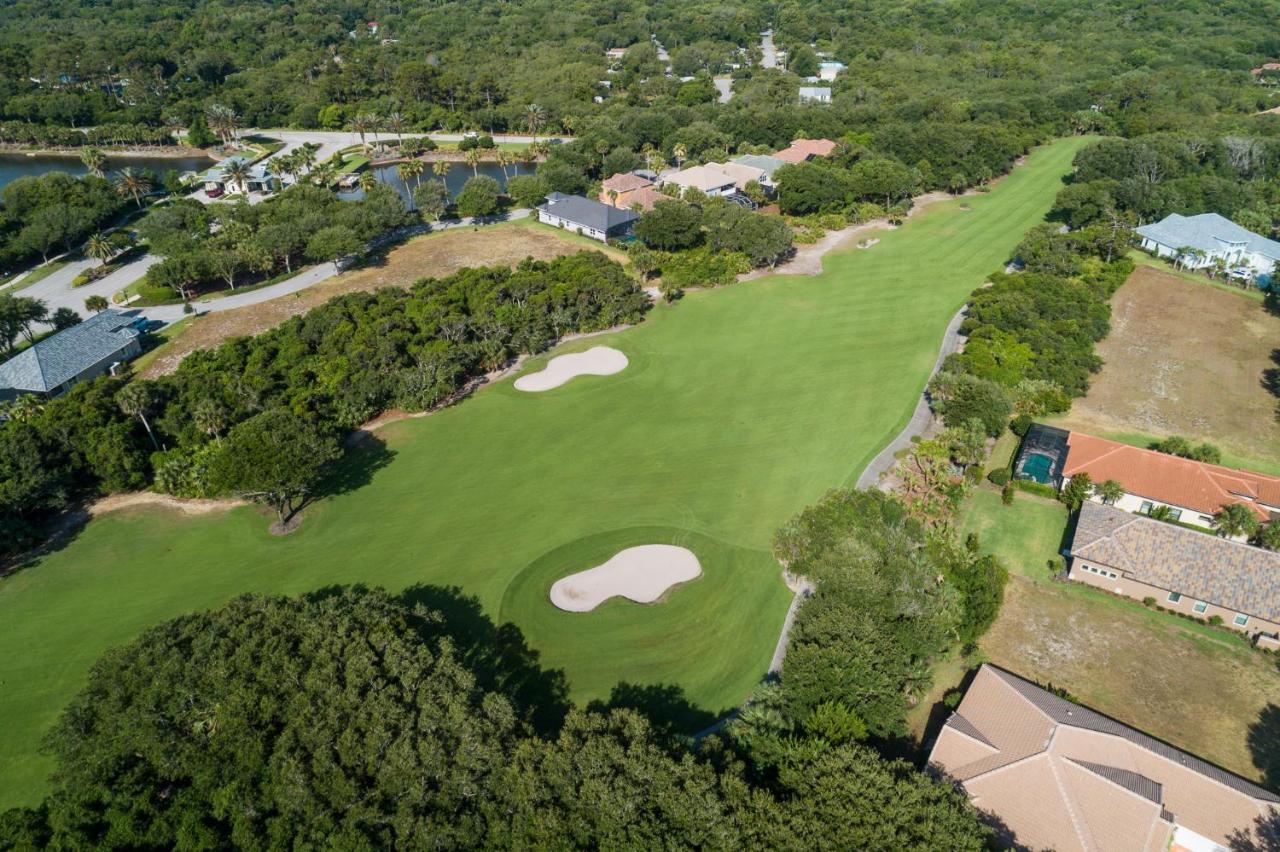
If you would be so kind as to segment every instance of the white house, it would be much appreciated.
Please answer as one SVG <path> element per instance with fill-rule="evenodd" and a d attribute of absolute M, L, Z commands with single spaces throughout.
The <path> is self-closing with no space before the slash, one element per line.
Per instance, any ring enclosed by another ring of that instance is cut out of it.
<path fill-rule="evenodd" d="M 677 185 L 683 190 L 696 189 L 709 196 L 726 196 L 736 194 L 735 177 L 723 170 L 716 163 L 687 168 L 661 177 L 663 182 Z"/>
<path fill-rule="evenodd" d="M 831 101 L 831 88 L 828 86 L 801 86 L 799 89 L 799 99 L 801 103 L 814 103 L 829 104 Z"/>
<path fill-rule="evenodd" d="M 1222 262 L 1233 277 L 1267 281 L 1280 258 L 1280 243 L 1254 233 L 1215 213 L 1206 213 L 1193 216 L 1171 214 L 1159 222 L 1137 228 L 1142 247 L 1160 257 L 1172 259 L 1191 269 L 1200 269 Z"/>

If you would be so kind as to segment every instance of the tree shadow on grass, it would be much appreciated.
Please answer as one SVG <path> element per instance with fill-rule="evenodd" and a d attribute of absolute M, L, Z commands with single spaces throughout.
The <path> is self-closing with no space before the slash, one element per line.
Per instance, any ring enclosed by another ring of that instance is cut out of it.
<path fill-rule="evenodd" d="M 1263 370 L 1261 384 L 1266 391 L 1276 398 L 1280 398 L 1280 347 L 1270 352 L 1270 361 L 1275 365 Z M 1276 416 L 1280 421 L 1280 406 L 1278 406 Z"/>
<path fill-rule="evenodd" d="M 719 719 L 718 715 L 695 705 L 685 696 L 683 688 L 672 684 L 640 685 L 625 682 L 621 682 L 614 686 L 607 701 L 592 701 L 587 709 L 604 713 L 616 709 L 631 709 L 648 719 L 655 731 L 670 737 L 691 735 L 712 725 Z"/>
<path fill-rule="evenodd" d="M 315 489 L 315 498 L 338 496 L 357 490 L 370 484 L 376 473 L 389 465 L 397 454 L 380 439 L 370 433 L 332 466 Z"/>
<path fill-rule="evenodd" d="M 1259 714 L 1258 719 L 1248 727 L 1247 740 L 1254 764 L 1262 773 L 1265 786 L 1280 793 L 1280 705 L 1269 703 Z"/>
<path fill-rule="evenodd" d="M 443 631 L 450 636 L 461 659 L 476 676 L 480 687 L 506 695 L 538 733 L 550 736 L 559 730 L 570 707 L 567 680 L 563 671 L 545 669 L 539 664 L 540 653 L 529 646 L 521 630 L 512 623 L 497 625 L 486 615 L 478 600 L 456 587 L 445 587 L 419 584 L 409 587 L 401 595 L 401 599 L 409 606 L 420 604 L 438 615 Z"/>

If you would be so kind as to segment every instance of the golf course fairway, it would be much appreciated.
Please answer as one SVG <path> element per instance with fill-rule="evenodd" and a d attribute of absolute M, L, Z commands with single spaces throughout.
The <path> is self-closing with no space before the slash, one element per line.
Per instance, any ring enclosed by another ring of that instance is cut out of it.
<path fill-rule="evenodd" d="M 36 802 L 46 789 L 50 762 L 38 752 L 39 741 L 102 653 L 162 621 L 249 592 L 296 594 L 332 585 L 360 583 L 397 590 L 417 584 L 457 587 L 478 600 L 491 619 L 517 624 L 545 667 L 564 669 L 574 700 L 606 698 L 617 683 L 675 685 L 692 705 L 711 716 L 739 704 L 766 671 L 790 598 L 768 546 L 778 525 L 832 487 L 853 483 L 867 462 L 906 424 L 934 362 L 945 326 L 973 289 L 1004 263 L 1024 233 L 1043 219 L 1085 139 L 1073 137 L 1038 149 L 989 192 L 938 203 L 867 249 L 831 254 L 821 276 L 772 276 L 658 305 L 640 326 L 605 337 L 578 341 L 529 361 L 522 373 L 540 371 L 551 356 L 606 344 L 624 353 L 629 366 L 613 376 L 585 376 L 543 393 L 521 393 L 507 379 L 436 415 L 392 423 L 343 464 L 334 493 L 310 507 L 295 534 L 273 538 L 259 509 L 250 507 L 192 517 L 160 507 L 123 510 L 93 520 L 66 545 L 0 583 L 0 808 Z M 648 606 L 616 598 L 585 614 L 560 611 L 547 598 L 553 580 L 600 563 L 627 547 L 668 543 L 693 550 L 704 573 Z"/>

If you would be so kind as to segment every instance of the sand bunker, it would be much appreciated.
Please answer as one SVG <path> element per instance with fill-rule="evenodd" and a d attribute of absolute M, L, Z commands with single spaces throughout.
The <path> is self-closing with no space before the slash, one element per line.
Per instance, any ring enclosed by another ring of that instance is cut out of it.
<path fill-rule="evenodd" d="M 575 612 L 591 611 L 610 597 L 621 596 L 638 603 L 651 603 L 657 600 L 672 586 L 695 579 L 701 574 L 701 567 L 695 555 L 686 548 L 669 545 L 643 545 L 622 550 L 601 565 L 564 577 L 553 584 L 550 593 L 551 602 L 560 609 Z"/>
<path fill-rule="evenodd" d="M 628 360 L 623 353 L 610 347 L 596 346 L 584 352 L 553 357 L 542 371 L 519 377 L 514 384 L 517 390 L 535 392 L 553 389 L 580 375 L 610 375 L 620 372 L 628 366 Z"/>

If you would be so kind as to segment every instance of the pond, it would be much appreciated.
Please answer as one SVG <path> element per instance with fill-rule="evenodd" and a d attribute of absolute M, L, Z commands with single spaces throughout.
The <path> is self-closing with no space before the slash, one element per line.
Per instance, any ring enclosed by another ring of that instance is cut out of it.
<path fill-rule="evenodd" d="M 464 162 L 452 162 L 444 180 L 451 197 L 460 192 L 467 180 L 477 174 L 492 177 L 505 189 L 507 177 L 534 173 L 534 167 L 526 164 L 507 165 L 505 176 L 502 168 L 496 163 L 479 163 L 475 170 Z M 396 189 L 410 207 L 413 207 L 411 192 L 416 182 L 411 180 L 408 187 L 397 174 L 395 164 L 376 167 L 373 171 L 378 180 Z M 350 191 L 340 192 L 339 197 L 346 200 L 356 200 L 364 197 L 363 190 L 355 189 Z M 422 182 L 439 179 L 429 164 L 419 180 Z"/>
<path fill-rule="evenodd" d="M 0 192 L 10 182 L 20 177 L 41 175 L 53 171 L 62 171 L 77 176 L 84 175 L 88 171 L 76 154 L 58 155 L 43 154 L 29 155 L 21 153 L 0 153 Z M 211 158 L 196 156 L 177 157 L 147 156 L 130 157 L 113 155 L 106 151 L 107 158 L 106 169 L 108 174 L 126 167 L 149 171 L 160 177 L 171 168 L 181 173 L 187 171 L 202 171 L 215 163 Z"/>

